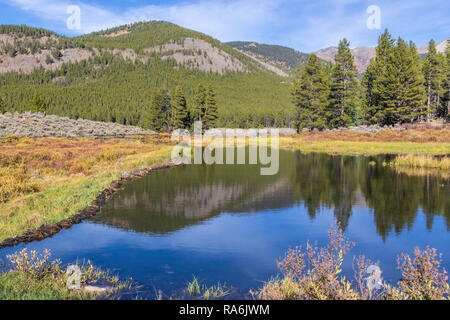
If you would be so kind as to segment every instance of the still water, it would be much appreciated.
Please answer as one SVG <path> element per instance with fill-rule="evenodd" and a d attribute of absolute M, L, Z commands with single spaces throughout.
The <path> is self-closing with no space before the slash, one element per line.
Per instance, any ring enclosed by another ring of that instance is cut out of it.
<path fill-rule="evenodd" d="M 379 260 L 384 280 L 395 282 L 401 277 L 396 267 L 396 259 L 401 252 L 412 253 L 415 246 L 424 247 L 428 245 L 437 248 L 443 255 L 445 269 L 450 269 L 450 180 L 434 174 L 419 174 L 415 172 L 398 172 L 382 163 L 389 160 L 388 156 L 364 157 L 332 156 L 321 154 L 303 155 L 297 152 L 280 151 L 280 170 L 276 176 L 261 176 L 259 165 L 192 165 L 155 172 L 144 178 L 129 183 L 105 205 L 97 216 L 43 241 L 0 250 L 0 259 L 5 260 L 5 255 L 25 247 L 38 250 L 51 249 L 53 258 L 60 258 L 65 264 L 89 258 L 94 265 L 111 270 L 123 278 L 131 277 L 141 285 L 139 297 L 154 299 L 156 290 L 162 290 L 166 298 L 177 295 L 195 275 L 206 285 L 221 283 L 233 288 L 233 298 L 247 298 L 249 289 L 261 287 L 262 283 L 278 273 L 276 262 L 291 247 L 305 244 L 308 240 L 317 241 L 319 245 L 327 243 L 327 231 L 336 220 L 344 228 L 348 238 L 357 244 L 348 255 L 344 265 L 344 273 L 351 279 L 353 257 L 362 254 L 374 261 Z"/>

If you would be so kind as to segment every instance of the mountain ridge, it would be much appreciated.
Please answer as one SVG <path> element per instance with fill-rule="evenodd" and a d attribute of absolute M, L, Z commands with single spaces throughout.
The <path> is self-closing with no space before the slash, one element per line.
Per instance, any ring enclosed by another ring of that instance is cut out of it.
<path fill-rule="evenodd" d="M 354 57 L 356 66 L 358 71 L 362 73 L 366 70 L 370 60 L 376 56 L 376 47 L 366 46 L 360 46 L 352 49 L 352 53 Z M 326 61 L 334 62 L 334 57 L 337 52 L 337 47 L 332 46 L 327 48 L 321 49 L 315 52 L 318 57 Z M 447 40 L 443 40 L 436 43 L 437 52 L 441 53 L 445 52 Z M 422 55 L 427 53 L 428 49 L 428 45 L 426 45 L 417 47 L 418 53 Z"/>

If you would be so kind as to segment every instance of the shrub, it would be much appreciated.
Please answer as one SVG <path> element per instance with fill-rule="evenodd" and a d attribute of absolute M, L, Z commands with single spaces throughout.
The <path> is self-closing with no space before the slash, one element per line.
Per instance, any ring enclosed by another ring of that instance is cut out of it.
<path fill-rule="evenodd" d="M 14 197 L 15 197 L 21 194 L 25 194 L 38 191 L 40 189 L 39 184 L 32 181 L 25 168 L 23 164 L 13 164 L 6 167 L 0 167 L 0 203 L 3 203 Z"/>
<path fill-rule="evenodd" d="M 447 282 L 448 278 L 446 270 L 441 268 L 442 256 L 437 254 L 436 249 L 428 247 L 422 251 L 416 246 L 413 259 L 408 255 L 403 253 L 398 259 L 399 268 L 402 272 L 402 277 L 398 283 L 398 288 L 394 289 L 387 287 L 387 293 L 386 298 L 389 299 L 428 300 L 438 300 L 448 298 L 449 292 L 449 286 Z"/>
<path fill-rule="evenodd" d="M 320 248 L 315 245 L 308 243 L 304 252 L 300 246 L 294 249 L 290 249 L 283 260 L 277 264 L 282 271 L 284 276 L 284 280 L 277 280 L 269 282 L 261 292 L 260 297 L 263 299 L 271 299 L 275 297 L 287 297 L 291 299 L 320 300 L 337 300 L 358 299 L 359 295 L 355 290 L 351 288 L 351 283 L 341 276 L 343 259 L 346 253 L 351 249 L 354 244 L 346 239 L 342 230 L 338 227 L 331 229 L 328 234 L 330 242 L 326 247 Z"/>
<path fill-rule="evenodd" d="M 402 277 L 396 286 L 390 286 L 378 278 L 379 288 L 370 290 L 367 284 L 372 277 L 372 273 L 368 275 L 368 267 L 375 264 L 363 256 L 358 257 L 354 265 L 355 277 L 355 282 L 347 281 L 344 276 L 340 276 L 344 256 L 354 244 L 346 240 L 342 230 L 337 226 L 329 231 L 328 236 L 330 240 L 327 246 L 319 248 L 315 245 L 308 243 L 304 251 L 299 247 L 289 250 L 284 258 L 278 263 L 283 275 L 282 279 L 275 278 L 266 283 L 263 288 L 255 292 L 250 291 L 256 298 L 271 300 L 288 300 L 292 299 L 311 300 L 369 300 L 373 299 L 394 300 L 432 300 L 449 299 L 449 289 L 447 273 L 445 269 L 441 269 L 442 257 L 437 255 L 436 250 L 428 247 L 422 251 L 416 247 L 412 260 L 407 254 L 402 254 L 398 259 L 398 266 L 402 273 Z"/>

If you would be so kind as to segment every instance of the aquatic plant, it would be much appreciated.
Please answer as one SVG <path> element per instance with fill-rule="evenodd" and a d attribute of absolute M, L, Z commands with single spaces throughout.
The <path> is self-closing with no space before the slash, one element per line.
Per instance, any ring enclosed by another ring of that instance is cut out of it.
<path fill-rule="evenodd" d="M 188 282 L 187 285 L 186 292 L 192 297 L 199 297 L 207 300 L 220 298 L 228 295 L 229 291 L 224 283 L 223 285 L 219 283 L 215 285 L 209 287 L 205 285 L 201 285 L 197 277 L 194 276 L 192 281 Z"/>
<path fill-rule="evenodd" d="M 388 164 L 394 167 L 421 168 L 434 169 L 446 171 L 446 170 L 450 170 L 450 157 L 445 157 L 447 156 L 441 157 L 424 156 L 410 155 L 404 155 L 402 156 L 398 156 Z"/>

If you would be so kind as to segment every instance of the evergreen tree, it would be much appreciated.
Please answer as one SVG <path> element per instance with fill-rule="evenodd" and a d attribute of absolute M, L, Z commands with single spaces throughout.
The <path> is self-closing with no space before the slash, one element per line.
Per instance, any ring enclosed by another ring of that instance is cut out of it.
<path fill-rule="evenodd" d="M 414 44 L 412 43 L 408 46 L 405 41 L 399 38 L 396 46 L 387 58 L 386 64 L 377 86 L 377 92 L 380 98 L 379 102 L 383 108 L 383 125 L 392 125 L 398 123 L 417 121 L 426 117 L 427 111 L 424 104 L 425 98 L 424 78 L 421 72 L 421 64 L 420 57 Z"/>
<path fill-rule="evenodd" d="M 445 94 L 443 86 L 444 72 L 443 74 L 444 68 L 443 61 L 440 56 L 437 52 L 434 40 L 430 40 L 429 45 L 428 51 L 425 58 L 423 68 L 423 73 L 425 77 L 426 96 L 427 106 L 427 120 L 429 121 L 432 116 L 437 116 L 439 112 L 440 101 L 443 94 Z"/>
<path fill-rule="evenodd" d="M 193 112 L 193 120 L 196 121 L 201 121 L 204 119 L 206 110 L 206 106 L 207 90 L 202 84 L 199 84 L 196 91 L 195 90 L 194 99 L 194 104 L 192 114 Z"/>
<path fill-rule="evenodd" d="M 292 98 L 295 109 L 296 120 L 299 131 L 306 127 L 309 128 L 316 128 L 321 129 L 325 128 L 327 124 L 326 113 L 329 102 L 329 96 L 330 92 L 329 87 L 329 79 L 327 74 L 325 68 L 315 54 L 311 54 L 304 68 L 298 67 L 297 74 L 294 79 L 291 91 Z"/>
<path fill-rule="evenodd" d="M 371 60 L 365 73 L 362 79 L 363 93 L 363 112 L 362 117 L 365 123 L 374 124 L 376 123 L 382 124 L 384 116 L 384 106 L 382 104 L 380 96 L 381 86 L 380 82 L 381 76 L 385 71 L 387 63 L 388 57 L 392 54 L 395 42 L 386 28 L 384 32 L 378 39 L 378 44 L 376 50 L 376 58 Z"/>
<path fill-rule="evenodd" d="M 0 114 L 3 114 L 6 110 L 6 109 L 5 105 L 1 96 L 0 97 Z"/>
<path fill-rule="evenodd" d="M 181 86 L 177 86 L 171 100 L 171 106 L 172 110 L 171 119 L 171 130 L 178 129 L 188 129 L 190 125 L 189 122 L 189 114 L 185 97 L 183 89 Z"/>
<path fill-rule="evenodd" d="M 205 127 L 206 129 L 215 128 L 218 117 L 218 111 L 215 91 L 212 86 L 208 86 L 206 94 L 206 98 L 205 123 Z"/>
<path fill-rule="evenodd" d="M 47 106 L 44 101 L 41 95 L 37 92 L 36 91 L 31 102 L 30 112 L 46 112 Z"/>
<path fill-rule="evenodd" d="M 145 112 L 140 124 L 144 128 L 154 130 L 159 132 L 164 130 L 166 117 L 166 101 L 164 92 L 160 89 L 155 92 L 152 96 L 149 109 Z"/>
<path fill-rule="evenodd" d="M 447 39 L 447 44 L 446 51 L 444 57 L 444 72 L 443 83 L 444 93 L 440 110 L 440 116 L 444 118 L 447 118 L 447 121 L 450 121 L 450 38 L 448 41 Z"/>
<path fill-rule="evenodd" d="M 356 117 L 356 110 L 358 109 L 359 99 L 359 84 L 357 78 L 357 72 L 352 54 L 350 49 L 348 40 L 344 38 L 339 44 L 337 53 L 335 57 L 335 64 L 332 71 L 331 82 L 331 103 L 328 113 L 329 125 L 332 127 L 347 127 L 355 123 Z"/>

